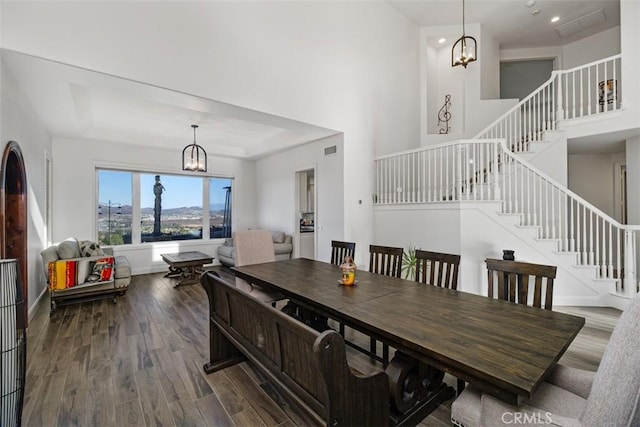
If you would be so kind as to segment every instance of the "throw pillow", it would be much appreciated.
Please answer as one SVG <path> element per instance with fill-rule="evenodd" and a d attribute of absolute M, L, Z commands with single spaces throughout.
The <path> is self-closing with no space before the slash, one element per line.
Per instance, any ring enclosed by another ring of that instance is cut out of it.
<path fill-rule="evenodd" d="M 98 258 L 93 265 L 93 272 L 86 278 L 86 282 L 110 281 L 112 276 L 114 259 L 113 257 Z"/>
<path fill-rule="evenodd" d="M 272 237 L 273 243 L 283 243 L 285 239 L 285 233 L 281 231 L 272 231 Z"/>
<path fill-rule="evenodd" d="M 84 284 L 92 270 L 91 260 L 79 260 L 77 266 L 77 284 L 79 285 Z"/>
<path fill-rule="evenodd" d="M 97 242 L 89 241 L 90 240 L 80 241 L 79 246 L 81 255 L 84 257 L 102 256 L 106 255 Z"/>
<path fill-rule="evenodd" d="M 58 244 L 57 249 L 57 254 L 59 259 L 63 260 L 76 258 L 80 258 L 80 252 L 78 242 L 75 238 L 70 238 Z"/>

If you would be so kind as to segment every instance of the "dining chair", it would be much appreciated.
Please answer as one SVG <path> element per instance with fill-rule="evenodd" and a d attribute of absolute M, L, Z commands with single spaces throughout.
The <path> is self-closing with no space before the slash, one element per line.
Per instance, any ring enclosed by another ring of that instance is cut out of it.
<path fill-rule="evenodd" d="M 235 266 L 240 266 L 270 262 L 275 261 L 275 255 L 272 236 L 272 232 L 265 230 L 240 230 L 233 233 Z M 284 299 L 284 296 L 276 292 L 266 290 L 258 285 L 249 283 L 243 279 L 236 277 L 236 287 L 248 293 L 262 301 L 274 304 L 279 300 Z"/>
<path fill-rule="evenodd" d="M 401 278 L 401 267 L 403 255 L 403 248 L 375 245 L 370 245 L 369 272 L 399 278 Z M 382 358 L 384 365 L 388 364 L 389 358 L 389 348 L 387 344 L 383 343 L 382 353 Z M 377 355 L 377 348 L 376 339 L 371 337 L 370 340 L 370 351 L 373 355 Z"/>
<path fill-rule="evenodd" d="M 497 299 L 528 305 L 530 292 L 529 285 L 530 277 L 534 278 L 533 300 L 532 306 L 552 310 L 553 286 L 557 267 L 516 261 L 496 259 L 486 259 L 488 274 L 488 297 L 494 298 L 494 291 Z"/>
<path fill-rule="evenodd" d="M 521 400 L 518 407 L 507 404 L 485 393 L 473 385 L 468 387 L 451 405 L 451 420 L 454 425 L 467 427 L 515 424 L 514 418 L 533 420 L 526 425 L 617 426 L 640 426 L 640 368 L 640 336 L 637 332 L 637 326 L 640 322 L 640 293 L 634 297 L 617 322 L 596 372 L 557 365 L 540 385 L 531 398 Z"/>
<path fill-rule="evenodd" d="M 416 263 L 415 272 L 415 281 L 421 283 L 456 290 L 458 282 L 458 276 L 460 260 L 460 255 L 454 254 L 441 253 L 416 249 L 415 252 Z M 457 378 L 457 390 L 458 394 L 462 393 L 466 385 L 463 380 Z"/>
<path fill-rule="evenodd" d="M 426 251 L 415 249 L 416 264 L 415 273 L 415 281 L 421 283 L 457 290 L 458 275 L 460 260 L 460 255 Z"/>
<path fill-rule="evenodd" d="M 350 256 L 355 260 L 355 242 L 349 242 L 332 240 L 331 243 L 332 252 L 331 253 L 331 264 L 339 266 L 343 263 L 346 256 Z"/>
<path fill-rule="evenodd" d="M 374 245 L 370 245 L 369 272 L 400 278 L 401 276 L 401 266 L 403 255 L 403 248 Z"/>
<path fill-rule="evenodd" d="M 338 266 L 344 263 L 345 257 L 349 256 L 353 259 L 355 259 L 355 252 L 356 242 L 351 242 L 331 240 L 331 264 Z M 339 324 L 339 331 L 340 335 L 344 337 L 345 333 L 345 326 L 341 321 Z"/>

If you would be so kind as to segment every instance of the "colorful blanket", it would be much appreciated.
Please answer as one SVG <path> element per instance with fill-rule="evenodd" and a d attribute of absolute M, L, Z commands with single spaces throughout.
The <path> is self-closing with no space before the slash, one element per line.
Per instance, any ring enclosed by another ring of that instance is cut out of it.
<path fill-rule="evenodd" d="M 100 282 L 112 280 L 114 261 L 114 257 L 101 257 L 92 259 L 83 259 L 61 260 L 50 262 L 48 266 L 49 276 L 49 286 L 50 290 L 61 290 L 70 288 L 88 282 Z"/>

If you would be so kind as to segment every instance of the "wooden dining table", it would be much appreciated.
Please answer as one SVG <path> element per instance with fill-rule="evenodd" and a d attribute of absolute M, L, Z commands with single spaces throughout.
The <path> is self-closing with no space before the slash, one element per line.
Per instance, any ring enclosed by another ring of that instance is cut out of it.
<path fill-rule="evenodd" d="M 508 403 L 516 404 L 519 399 L 531 397 L 584 325 L 584 319 L 580 317 L 503 301 L 461 291 L 452 290 L 357 270 L 355 286 L 340 285 L 341 270 L 332 264 L 303 258 L 235 267 L 236 276 L 269 289 L 277 290 L 291 300 L 381 341 L 396 349 L 396 356 L 387 367 L 391 383 L 399 388 L 395 404 L 399 417 L 422 417 L 441 401 L 452 396 L 453 389 L 441 381 L 445 372 L 474 385 Z"/>

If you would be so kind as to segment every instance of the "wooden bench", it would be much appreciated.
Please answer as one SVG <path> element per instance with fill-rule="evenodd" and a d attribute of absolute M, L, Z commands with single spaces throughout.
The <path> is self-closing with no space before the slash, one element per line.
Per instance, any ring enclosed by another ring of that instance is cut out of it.
<path fill-rule="evenodd" d="M 354 374 L 347 363 L 344 340 L 337 332 L 330 330 L 320 333 L 274 308 L 237 289 L 214 274 L 207 272 L 201 277 L 201 283 L 208 295 L 210 307 L 210 362 L 204 365 L 205 372 L 210 373 L 247 359 L 257 367 L 295 403 L 320 423 L 333 426 L 369 425 L 374 426 L 389 425 L 389 380 L 384 371 L 369 375 Z"/>

